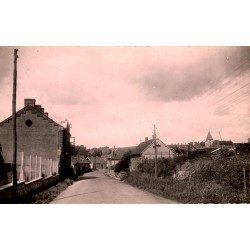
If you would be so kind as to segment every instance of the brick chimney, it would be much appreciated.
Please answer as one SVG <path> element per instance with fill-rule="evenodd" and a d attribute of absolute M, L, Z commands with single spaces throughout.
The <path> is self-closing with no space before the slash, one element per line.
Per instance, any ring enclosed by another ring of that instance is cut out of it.
<path fill-rule="evenodd" d="M 35 107 L 36 100 L 34 99 L 26 98 L 28 99 L 24 99 L 24 106 L 30 105 L 31 106 Z"/>
<path fill-rule="evenodd" d="M 148 141 L 148 137 L 145 137 L 145 141 Z"/>
<path fill-rule="evenodd" d="M 44 112 L 44 115 L 48 117 L 48 112 Z"/>

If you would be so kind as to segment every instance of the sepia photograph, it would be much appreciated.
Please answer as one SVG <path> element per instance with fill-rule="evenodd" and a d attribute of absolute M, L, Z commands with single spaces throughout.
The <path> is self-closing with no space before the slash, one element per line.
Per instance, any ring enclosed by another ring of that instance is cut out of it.
<path fill-rule="evenodd" d="M 250 203 L 250 47 L 244 46 L 16 46 L 0 46 L 0 101 L 0 203 L 33 204 L 216 204 Z"/>
<path fill-rule="evenodd" d="M 48 249 L 122 249 L 198 249 L 245 249 L 249 244 L 250 160 L 250 61 L 249 4 L 246 0 L 226 1 L 175 0 L 137 1 L 94 0 L 26 1 L 1 1 L 0 33 L 0 231 L 2 248 Z"/>

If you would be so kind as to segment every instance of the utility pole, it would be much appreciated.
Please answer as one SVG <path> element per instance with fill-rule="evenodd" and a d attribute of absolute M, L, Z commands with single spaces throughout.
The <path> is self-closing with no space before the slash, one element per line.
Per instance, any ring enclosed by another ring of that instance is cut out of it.
<path fill-rule="evenodd" d="M 154 144 L 155 158 L 155 177 L 156 179 L 158 175 L 157 164 L 157 151 L 156 136 L 156 125 L 154 125 Z"/>
<path fill-rule="evenodd" d="M 221 155 L 222 153 L 222 140 L 220 132 L 219 132 L 221 143 L 220 141 L 221 147 Z"/>
<path fill-rule="evenodd" d="M 249 198 L 250 196 L 250 171 L 249 174 L 249 184 L 248 182 L 249 186 Z M 250 152 L 249 154 L 249 166 L 250 164 Z"/>
<path fill-rule="evenodd" d="M 13 193 L 12 195 L 13 203 L 16 203 L 18 194 L 17 193 L 17 171 L 16 167 L 17 157 L 17 143 L 16 124 L 16 98 L 17 80 L 17 62 L 18 54 L 17 56 L 18 49 L 14 49 L 14 62 L 13 81 L 13 87 L 12 106 L 12 112 L 13 130 L 13 157 L 12 162 L 13 180 Z"/>
<path fill-rule="evenodd" d="M 115 150 L 115 146 L 114 144 L 113 153 L 113 163 L 114 165 L 112 166 L 115 166 L 115 161 L 116 155 Z"/>

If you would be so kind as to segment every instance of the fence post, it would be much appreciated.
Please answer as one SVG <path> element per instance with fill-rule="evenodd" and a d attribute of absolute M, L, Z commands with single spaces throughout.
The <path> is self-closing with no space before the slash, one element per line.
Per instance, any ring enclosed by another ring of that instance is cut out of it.
<path fill-rule="evenodd" d="M 49 168 L 50 163 L 49 165 L 50 159 L 48 157 L 47 162 L 47 169 L 48 175 L 50 175 L 49 171 L 50 173 Z"/>
<path fill-rule="evenodd" d="M 21 152 L 21 163 L 20 170 L 19 181 L 24 181 L 24 152 Z"/>
<path fill-rule="evenodd" d="M 36 154 L 35 161 L 35 178 L 39 177 L 37 176 L 37 172 L 38 166 L 37 167 L 38 163 L 38 158 Z"/>
<path fill-rule="evenodd" d="M 49 169 L 50 175 L 49 173 L 50 177 L 52 174 L 52 159 L 50 159 L 49 162 Z"/>
<path fill-rule="evenodd" d="M 42 174 L 42 157 L 40 155 L 40 159 L 39 172 L 39 178 L 41 178 Z"/>
<path fill-rule="evenodd" d="M 57 160 L 55 160 L 55 171 L 58 175 L 57 164 L 58 166 Z"/>
<path fill-rule="evenodd" d="M 53 159 L 52 164 L 52 174 L 56 173 L 55 172 L 55 161 Z"/>
<path fill-rule="evenodd" d="M 44 163 L 44 175 L 47 176 L 47 162 L 48 164 L 47 158 L 45 158 Z"/>
<path fill-rule="evenodd" d="M 32 179 L 32 157 L 30 154 L 30 171 L 29 178 L 30 176 L 29 181 L 33 180 Z"/>

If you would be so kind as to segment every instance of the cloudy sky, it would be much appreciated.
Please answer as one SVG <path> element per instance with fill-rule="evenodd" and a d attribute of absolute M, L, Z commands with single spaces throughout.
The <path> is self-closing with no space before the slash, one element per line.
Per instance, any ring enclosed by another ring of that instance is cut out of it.
<path fill-rule="evenodd" d="M 22 109 L 24 98 L 35 98 L 37 103 L 42 105 L 53 120 L 60 122 L 67 119 L 72 125 L 72 136 L 76 137 L 76 144 L 91 147 L 107 146 L 111 147 L 128 146 L 136 145 L 146 137 L 152 137 L 153 124 L 156 124 L 158 136 L 167 144 L 176 143 L 186 143 L 192 141 L 204 141 L 209 130 L 215 139 L 219 139 L 219 131 L 223 140 L 232 140 L 236 142 L 246 142 L 250 135 L 250 49 L 246 47 L 18 47 L 18 65 L 17 110 Z M 0 47 L 0 121 L 11 115 L 13 60 L 13 47 Z"/>

